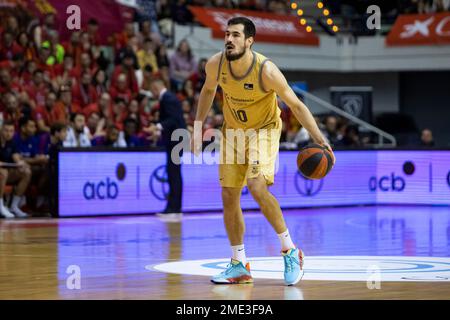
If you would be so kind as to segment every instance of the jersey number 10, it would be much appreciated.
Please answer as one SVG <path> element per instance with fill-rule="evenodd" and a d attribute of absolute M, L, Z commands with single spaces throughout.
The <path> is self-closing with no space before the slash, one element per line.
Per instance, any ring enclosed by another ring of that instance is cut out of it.
<path fill-rule="evenodd" d="M 248 120 L 246 112 L 243 110 L 237 110 L 231 109 L 233 113 L 235 118 L 242 122 L 247 122 Z"/>

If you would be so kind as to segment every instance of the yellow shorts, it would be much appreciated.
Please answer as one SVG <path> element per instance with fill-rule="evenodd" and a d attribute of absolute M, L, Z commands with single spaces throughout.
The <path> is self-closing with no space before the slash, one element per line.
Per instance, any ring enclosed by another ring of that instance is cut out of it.
<path fill-rule="evenodd" d="M 251 129 L 236 129 L 228 129 L 225 125 L 222 129 L 222 137 L 220 151 L 219 178 L 222 187 L 226 187 L 241 188 L 247 185 L 247 179 L 257 177 L 261 174 L 266 181 L 267 185 L 272 185 L 274 182 L 275 168 L 277 157 L 279 150 L 279 143 L 281 132 L 281 118 L 280 121 L 257 130 Z"/>

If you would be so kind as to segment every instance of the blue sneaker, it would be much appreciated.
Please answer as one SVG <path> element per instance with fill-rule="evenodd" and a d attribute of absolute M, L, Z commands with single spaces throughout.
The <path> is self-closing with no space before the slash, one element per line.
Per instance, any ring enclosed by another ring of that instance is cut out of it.
<path fill-rule="evenodd" d="M 303 266 L 304 262 L 304 256 L 303 251 L 297 248 L 295 249 L 291 249 L 286 252 L 281 252 L 284 259 L 284 278 L 285 284 L 289 286 L 297 284 L 302 278 L 304 274 Z"/>
<path fill-rule="evenodd" d="M 253 279 L 250 272 L 250 266 L 248 262 L 244 268 L 243 263 L 237 260 L 232 259 L 226 270 L 215 276 L 211 277 L 211 282 L 218 284 L 238 284 L 253 283 Z"/>

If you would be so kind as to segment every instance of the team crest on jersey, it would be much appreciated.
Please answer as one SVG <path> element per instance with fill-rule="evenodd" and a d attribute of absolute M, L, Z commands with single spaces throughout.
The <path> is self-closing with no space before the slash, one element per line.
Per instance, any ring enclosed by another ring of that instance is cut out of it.
<path fill-rule="evenodd" d="M 244 85 L 244 89 L 249 90 L 253 90 L 253 84 L 249 83 L 245 83 Z"/>

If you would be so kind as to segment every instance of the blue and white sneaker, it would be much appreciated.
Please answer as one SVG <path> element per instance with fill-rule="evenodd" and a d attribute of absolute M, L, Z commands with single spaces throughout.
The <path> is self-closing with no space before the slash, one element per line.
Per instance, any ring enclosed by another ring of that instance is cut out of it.
<path fill-rule="evenodd" d="M 296 249 L 291 249 L 286 252 L 281 252 L 284 260 L 284 278 L 285 284 L 289 286 L 297 284 L 302 278 L 304 274 L 303 266 L 304 262 L 304 255 L 301 249 L 295 248 Z"/>
<path fill-rule="evenodd" d="M 250 266 L 248 262 L 244 268 L 243 263 L 237 260 L 232 259 L 226 270 L 215 276 L 211 277 L 211 282 L 218 284 L 240 284 L 253 283 L 253 279 L 250 272 Z"/>

